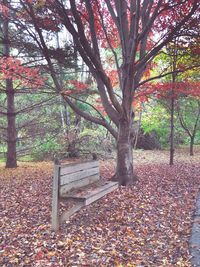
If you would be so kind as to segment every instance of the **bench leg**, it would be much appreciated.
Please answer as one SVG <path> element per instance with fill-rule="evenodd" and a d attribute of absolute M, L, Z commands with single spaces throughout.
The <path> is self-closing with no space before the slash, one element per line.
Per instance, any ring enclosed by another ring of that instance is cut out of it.
<path fill-rule="evenodd" d="M 53 186 L 53 190 L 52 207 L 52 230 L 57 231 L 59 230 L 59 208 L 60 204 L 59 195 L 59 166 L 55 165 L 54 164 L 54 169 Z"/>
<path fill-rule="evenodd" d="M 59 230 L 59 220 L 60 222 L 59 217 L 59 201 L 58 199 L 57 204 L 55 200 L 52 207 L 52 230 L 57 231 Z"/>
<path fill-rule="evenodd" d="M 62 213 L 61 216 L 60 221 L 61 223 L 67 220 L 69 220 L 70 216 L 72 215 L 86 205 L 85 204 L 84 202 L 79 202 L 74 205 L 76 206 L 74 206 L 70 209 Z"/>

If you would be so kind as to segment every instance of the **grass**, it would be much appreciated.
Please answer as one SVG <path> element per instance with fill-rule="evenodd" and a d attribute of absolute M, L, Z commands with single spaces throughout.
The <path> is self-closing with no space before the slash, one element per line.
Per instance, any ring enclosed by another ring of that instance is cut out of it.
<path fill-rule="evenodd" d="M 17 158 L 17 162 L 33 162 L 34 160 L 31 155 L 25 155 L 27 156 L 22 156 Z M 0 157 L 0 163 L 4 164 L 6 162 L 6 158 L 4 157 Z"/>

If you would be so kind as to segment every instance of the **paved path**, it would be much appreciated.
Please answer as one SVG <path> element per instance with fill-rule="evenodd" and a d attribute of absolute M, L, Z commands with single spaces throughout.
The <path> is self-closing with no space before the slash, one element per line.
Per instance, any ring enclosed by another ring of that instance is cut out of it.
<path fill-rule="evenodd" d="M 192 230 L 192 234 L 190 240 L 190 246 L 192 258 L 191 260 L 193 267 L 200 267 L 200 192 L 199 192 L 197 200 L 197 204 L 196 211 L 194 215 L 194 220 Z"/>

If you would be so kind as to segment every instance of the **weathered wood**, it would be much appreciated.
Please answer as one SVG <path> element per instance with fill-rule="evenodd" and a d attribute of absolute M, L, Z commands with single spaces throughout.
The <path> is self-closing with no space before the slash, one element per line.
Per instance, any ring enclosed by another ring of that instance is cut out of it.
<path fill-rule="evenodd" d="M 98 161 L 91 161 L 82 163 L 66 165 L 55 165 L 54 168 L 53 193 L 52 208 L 52 229 L 56 231 L 59 229 L 59 223 L 69 219 L 70 216 L 79 210 L 86 205 L 88 205 L 116 189 L 118 186 L 118 182 L 106 182 L 100 180 L 99 171 L 99 165 Z M 74 206 L 70 209 L 62 213 L 59 220 L 59 203 L 62 198 L 70 199 L 76 202 Z"/>
<path fill-rule="evenodd" d="M 88 205 L 93 202 L 107 194 L 118 188 L 118 182 L 107 181 L 102 184 L 97 185 L 96 183 L 95 185 L 96 187 L 88 192 L 87 189 L 87 187 L 85 191 L 81 191 L 79 192 L 78 190 L 70 192 L 64 196 L 67 198 L 72 198 L 81 200 L 86 203 L 84 204 L 87 205 Z"/>
<path fill-rule="evenodd" d="M 88 162 L 78 163 L 74 163 L 66 165 L 60 165 L 61 167 L 61 171 L 60 175 L 63 176 L 63 175 L 72 173 L 77 172 L 82 170 L 86 170 L 92 168 L 99 167 L 99 162 L 97 161 L 86 161 Z"/>
<path fill-rule="evenodd" d="M 82 200 L 82 202 L 77 202 L 77 204 L 75 204 L 72 208 L 68 210 L 63 212 L 61 215 L 60 219 L 60 223 L 64 222 L 65 221 L 69 220 L 70 216 L 72 215 L 86 205 L 85 204 Z"/>
<path fill-rule="evenodd" d="M 69 183 L 69 184 L 62 185 L 60 188 L 60 195 L 61 197 L 67 193 L 68 192 L 76 188 L 80 188 L 86 186 L 99 180 L 99 174 L 97 174 L 92 176 L 91 176 L 83 178 L 83 179 Z"/>
<path fill-rule="evenodd" d="M 107 194 L 113 191 L 118 188 L 118 183 L 116 182 L 110 182 L 107 184 L 108 185 L 101 188 L 100 187 L 98 191 L 96 190 L 95 192 L 95 190 L 86 196 L 85 203 L 85 205 L 88 205 L 101 198 Z"/>
<path fill-rule="evenodd" d="M 82 179 L 99 173 L 99 167 L 94 167 L 96 168 L 91 168 L 86 170 L 82 170 L 74 172 L 75 173 L 67 174 L 65 175 L 60 177 L 60 184 L 61 186 L 64 185 L 68 184 L 73 182 L 73 183 L 77 181 L 77 182 Z M 61 170 L 62 172 L 62 169 Z M 91 181 L 92 183 L 92 180 Z"/>
<path fill-rule="evenodd" d="M 53 184 L 53 189 L 52 206 L 52 229 L 56 231 L 59 229 L 59 185 L 60 167 L 58 165 L 54 165 L 54 169 Z"/>

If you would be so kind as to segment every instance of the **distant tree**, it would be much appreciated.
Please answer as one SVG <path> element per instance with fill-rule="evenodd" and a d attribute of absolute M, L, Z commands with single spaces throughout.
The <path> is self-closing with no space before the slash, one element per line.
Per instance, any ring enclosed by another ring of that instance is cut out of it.
<path fill-rule="evenodd" d="M 149 97 L 154 95 L 160 101 L 166 106 L 170 114 L 170 134 L 169 139 L 170 155 L 169 164 L 174 165 L 175 140 L 175 124 L 177 112 L 176 106 L 181 103 L 181 99 L 185 96 L 197 97 L 200 93 L 198 82 L 195 81 L 199 78 L 196 74 L 200 68 L 199 60 L 200 52 L 197 32 L 198 28 L 196 24 L 196 30 L 194 36 L 189 39 L 189 41 L 187 37 L 190 31 L 194 32 L 194 26 L 192 29 L 188 28 L 188 32 L 186 34 L 185 31 L 181 32 L 180 36 L 176 36 L 161 52 L 157 57 L 155 61 L 157 68 L 156 72 L 161 73 L 162 81 L 157 82 L 153 82 L 145 85 L 144 88 L 140 88 L 140 90 L 137 94 L 138 98 L 148 99 Z M 171 75 L 165 75 L 166 69 Z M 180 104 L 178 109 L 181 109 Z M 163 69 L 165 70 L 163 75 Z M 191 43 L 191 39 L 193 40 Z"/>
<path fill-rule="evenodd" d="M 191 97 L 186 97 L 179 100 L 177 107 L 178 116 L 181 127 L 183 128 L 185 132 L 188 136 L 190 140 L 190 155 L 193 156 L 194 154 L 194 144 L 196 135 L 198 130 L 200 130 L 200 101 L 198 96 L 197 98 Z"/>

